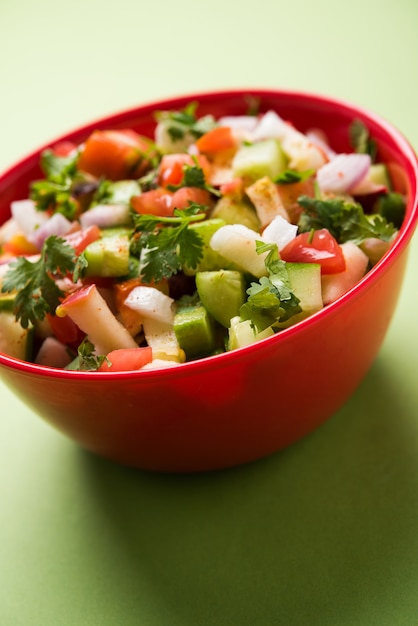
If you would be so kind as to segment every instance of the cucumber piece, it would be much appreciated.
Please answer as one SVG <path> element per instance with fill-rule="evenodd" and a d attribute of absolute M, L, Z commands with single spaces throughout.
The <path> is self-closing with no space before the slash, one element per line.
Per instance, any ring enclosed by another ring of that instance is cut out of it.
<path fill-rule="evenodd" d="M 107 236 L 93 242 L 86 247 L 84 254 L 88 264 L 85 271 L 85 276 L 108 277 L 112 277 L 125 276 L 129 271 L 130 258 L 129 253 L 129 240 L 127 236 L 118 234 Z"/>
<path fill-rule="evenodd" d="M 12 357 L 23 360 L 30 361 L 32 357 L 33 337 L 33 327 L 24 329 L 16 319 L 13 313 L 3 308 L 0 312 L 0 351 Z"/>
<path fill-rule="evenodd" d="M 241 320 L 239 316 L 235 316 L 230 320 L 229 335 L 229 350 L 237 349 L 256 342 L 267 337 L 274 335 L 274 331 L 271 326 L 260 332 L 256 332 L 250 321 L 251 320 Z"/>
<path fill-rule="evenodd" d="M 211 214 L 211 218 L 219 218 L 224 220 L 225 224 L 241 224 L 257 232 L 260 232 L 260 221 L 254 208 L 254 207 L 244 200 L 238 200 L 225 196 L 219 199 Z"/>
<path fill-rule="evenodd" d="M 221 255 L 210 247 L 210 242 L 213 235 L 218 229 L 225 225 L 225 221 L 218 218 L 214 218 L 191 224 L 189 228 L 195 231 L 203 240 L 203 255 L 195 268 L 185 267 L 183 272 L 187 275 L 194 275 L 198 272 L 216 270 L 224 268 L 230 268 L 231 262 L 227 260 Z"/>
<path fill-rule="evenodd" d="M 369 172 L 367 176 L 368 180 L 376 184 L 385 186 L 388 190 L 392 189 L 391 181 L 386 164 L 380 163 L 374 163 L 370 165 Z"/>
<path fill-rule="evenodd" d="M 219 270 L 215 271 L 198 272 L 196 275 L 196 286 L 199 297 L 203 305 L 213 318 L 226 328 L 229 327 L 231 318 L 237 316 L 242 305 L 246 300 L 246 286 L 244 276 L 241 272 L 230 270 Z"/>
<path fill-rule="evenodd" d="M 188 359 L 195 358 L 211 354 L 216 349 L 216 337 L 214 321 L 209 314 L 205 307 L 201 303 L 191 306 L 180 306 L 177 310 L 174 321 L 174 331 L 180 346 L 185 353 Z"/>
<path fill-rule="evenodd" d="M 321 277 L 321 269 L 319 264 L 311 263 L 295 263 L 287 262 L 286 267 L 288 272 L 290 287 L 294 294 L 300 301 L 301 312 L 291 317 L 284 322 L 278 323 L 277 327 L 281 329 L 288 327 L 308 317 L 323 308 L 322 288 Z"/>
<path fill-rule="evenodd" d="M 266 139 L 247 146 L 242 146 L 236 153 L 232 162 L 233 177 L 242 177 L 250 181 L 254 181 L 267 175 L 272 180 L 276 179 L 279 174 L 286 169 L 287 163 L 287 159 L 278 140 L 274 139 Z"/>

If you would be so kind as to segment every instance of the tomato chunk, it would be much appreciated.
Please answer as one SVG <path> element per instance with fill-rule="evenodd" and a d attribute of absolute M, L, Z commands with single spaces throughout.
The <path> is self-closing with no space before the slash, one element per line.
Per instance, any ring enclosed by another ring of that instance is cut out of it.
<path fill-rule="evenodd" d="M 95 130 L 87 139 L 82 149 L 78 162 L 79 169 L 96 177 L 104 177 L 115 181 L 120 180 L 140 177 L 150 169 L 151 161 L 155 151 L 151 140 L 138 134 L 131 130 Z"/>
<path fill-rule="evenodd" d="M 138 370 L 148 363 L 152 361 L 152 348 L 146 345 L 145 347 L 117 349 L 110 352 L 107 356 L 110 362 L 110 364 L 105 361 L 103 363 L 98 369 L 98 371 L 106 372 L 111 371 L 129 371 Z"/>
<path fill-rule="evenodd" d="M 98 240 L 101 236 L 100 228 L 96 225 L 92 225 L 90 226 L 73 232 L 63 237 L 67 244 L 74 248 L 75 252 L 77 255 L 81 254 L 88 245 L 94 241 Z"/>
<path fill-rule="evenodd" d="M 148 214 L 165 217 L 173 215 L 172 195 L 174 194 L 159 186 L 157 189 L 153 189 L 131 198 L 131 205 L 134 211 L 140 214 Z"/>
<path fill-rule="evenodd" d="M 203 171 L 206 182 L 209 179 L 211 168 L 210 164 L 206 156 L 202 155 L 193 155 L 182 153 L 168 154 L 163 156 L 159 166 L 158 181 L 159 185 L 166 187 L 170 185 L 178 185 L 182 184 L 184 176 L 184 169 L 186 166 L 195 167 L 200 167 Z"/>
<path fill-rule="evenodd" d="M 311 232 L 306 232 L 298 235 L 280 251 L 280 256 L 283 260 L 288 262 L 311 263 L 317 263 L 321 265 L 321 273 L 326 274 L 338 273 L 345 270 L 345 259 L 341 247 L 331 233 L 326 229 L 322 229 Z"/>
<path fill-rule="evenodd" d="M 214 154 L 221 151 L 230 150 L 236 147 L 236 141 L 233 135 L 231 128 L 226 126 L 220 126 L 212 129 L 196 140 L 196 146 L 199 150 L 201 152 L 209 154 Z"/>

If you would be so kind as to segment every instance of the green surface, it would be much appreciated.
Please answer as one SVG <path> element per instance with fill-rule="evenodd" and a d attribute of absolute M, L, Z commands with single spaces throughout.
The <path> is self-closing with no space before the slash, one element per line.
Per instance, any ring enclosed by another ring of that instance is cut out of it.
<path fill-rule="evenodd" d="M 225 472 L 196 476 L 154 475 L 119 467 L 87 454 L 41 421 L 0 384 L 0 626 L 364 626 L 414 626 L 418 621 L 418 353 L 416 276 L 418 241 L 415 237 L 399 307 L 377 361 L 356 394 L 329 422 L 299 444 L 260 462 Z M 184 0 L 158 3 L 38 0 L 0 0 L 0 168 L 5 168 L 30 150 L 77 125 L 154 98 L 201 89 L 234 86 L 296 87 L 349 99 L 384 115 L 418 147 L 418 88 L 416 84 L 418 4 L 415 0 L 334 3 L 330 0 L 225 3 L 218 0 L 206 5 Z"/>

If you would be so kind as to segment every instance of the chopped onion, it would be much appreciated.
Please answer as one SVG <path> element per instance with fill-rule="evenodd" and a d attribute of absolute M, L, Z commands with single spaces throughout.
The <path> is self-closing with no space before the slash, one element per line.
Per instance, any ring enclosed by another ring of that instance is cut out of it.
<path fill-rule="evenodd" d="M 42 225 L 49 220 L 49 216 L 44 212 L 38 211 L 33 200 L 29 199 L 15 201 L 11 203 L 11 213 L 19 228 L 28 238 Z"/>
<path fill-rule="evenodd" d="M 320 168 L 317 173 L 317 182 L 321 191 L 333 193 L 350 193 L 368 174 L 371 163 L 370 155 L 353 153 L 347 154 L 341 153 Z"/>
<path fill-rule="evenodd" d="M 80 222 L 82 227 L 87 227 L 92 225 L 96 225 L 102 228 L 117 226 L 123 225 L 129 223 L 130 210 L 128 205 L 109 205 L 101 204 L 95 206 L 80 215 Z"/>
<path fill-rule="evenodd" d="M 288 243 L 294 239 L 297 234 L 298 226 L 289 222 L 280 215 L 277 215 L 264 230 L 262 234 L 262 239 L 267 243 L 273 243 L 277 244 L 279 251 L 285 247 Z"/>
<path fill-rule="evenodd" d="M 71 221 L 69 221 L 62 213 L 55 213 L 50 217 L 41 225 L 28 236 L 28 238 L 38 249 L 42 248 L 43 244 L 48 237 L 54 235 L 60 237 L 68 233 L 73 226 Z"/>

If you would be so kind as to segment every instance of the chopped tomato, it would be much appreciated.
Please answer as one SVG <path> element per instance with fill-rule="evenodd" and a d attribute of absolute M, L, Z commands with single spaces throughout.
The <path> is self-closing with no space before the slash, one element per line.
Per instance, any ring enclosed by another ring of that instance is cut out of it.
<path fill-rule="evenodd" d="M 8 253 L 9 255 L 14 256 L 30 255 L 38 253 L 39 249 L 22 234 L 18 233 L 11 237 L 8 241 L 3 244 L 3 249 L 4 253 Z"/>
<path fill-rule="evenodd" d="M 67 244 L 74 248 L 75 252 L 77 255 L 81 254 L 88 245 L 94 241 L 98 240 L 101 236 L 100 228 L 96 225 L 92 225 L 90 226 L 73 232 L 63 237 Z"/>
<path fill-rule="evenodd" d="M 210 192 L 205 189 L 194 187 L 182 187 L 173 193 L 172 200 L 172 208 L 183 209 L 188 208 L 191 203 L 195 203 L 211 207 L 213 203 Z"/>
<path fill-rule="evenodd" d="M 130 130 L 95 130 L 87 139 L 82 149 L 78 162 L 79 169 L 98 178 L 103 177 L 113 180 L 136 178 L 140 177 L 151 168 L 151 158 L 156 154 L 151 140 Z"/>
<path fill-rule="evenodd" d="M 231 128 L 226 126 L 218 126 L 209 131 L 196 140 L 196 146 L 200 152 L 210 154 L 233 149 L 236 147 L 236 141 L 233 135 Z"/>
<path fill-rule="evenodd" d="M 148 363 L 152 361 L 152 348 L 148 346 L 144 347 L 119 349 L 111 351 L 107 356 L 110 362 L 110 365 L 106 360 L 98 369 L 98 371 L 106 372 L 111 371 L 129 371 L 138 370 Z"/>
<path fill-rule="evenodd" d="M 203 170 L 205 181 L 209 180 L 211 169 L 208 159 L 203 155 L 193 155 L 182 153 L 168 154 L 163 156 L 159 166 L 158 183 L 162 186 L 166 187 L 170 185 L 179 185 L 183 182 L 185 166 L 199 167 Z"/>
<path fill-rule="evenodd" d="M 328 274 L 338 273 L 345 270 L 345 260 L 341 246 L 327 229 L 322 229 L 311 232 L 306 232 L 297 236 L 280 251 L 280 257 L 287 262 L 312 263 L 317 263 L 321 265 L 321 274 Z"/>
<path fill-rule="evenodd" d="M 77 148 L 76 144 L 70 141 L 61 141 L 54 145 L 52 149 L 54 154 L 58 157 L 66 157 L 70 154 Z"/>
<path fill-rule="evenodd" d="M 158 188 L 150 190 L 136 196 L 132 196 L 131 203 L 133 210 L 140 214 L 150 214 L 158 216 L 169 216 L 173 215 L 172 200 L 173 193 L 161 187 Z"/>
<path fill-rule="evenodd" d="M 81 342 L 84 337 L 84 334 L 70 317 L 60 317 L 48 313 L 46 316 L 52 331 L 57 340 L 64 344 L 72 347 L 75 349 Z"/>

